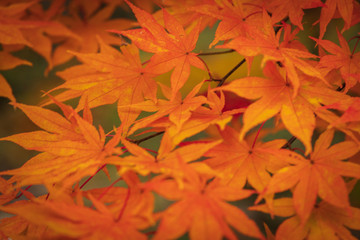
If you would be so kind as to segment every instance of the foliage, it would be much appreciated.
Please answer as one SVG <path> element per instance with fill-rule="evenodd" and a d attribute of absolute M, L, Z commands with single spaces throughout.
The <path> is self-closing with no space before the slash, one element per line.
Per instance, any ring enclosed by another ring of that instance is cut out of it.
<path fill-rule="evenodd" d="M 17 102 L 5 77 L 0 74 L 0 96 L 8 98 L 11 105 L 23 112 L 40 129 L 1 137 L 0 141 L 11 141 L 28 150 L 39 152 L 19 168 L 0 172 L 0 210 L 15 215 L 0 220 L 0 234 L 2 238 L 21 239 L 175 239 L 187 234 L 190 239 L 234 239 L 245 237 L 260 239 L 356 239 L 356 230 L 360 230 L 360 209 L 350 204 L 349 196 L 360 176 L 359 152 L 360 148 L 360 54 L 357 49 L 359 34 L 346 39 L 345 32 L 355 32 L 360 20 L 360 5 L 357 1 L 315 0 L 280 1 L 276 0 L 240 0 L 163 1 L 58 0 L 48 1 L 0 1 L 0 69 L 4 71 L 32 63 L 13 54 L 22 48 L 31 48 L 48 62 L 45 75 L 74 57 L 80 62 L 56 73 L 64 83 L 45 92 L 46 100 L 36 106 Z M 121 124 L 113 123 L 113 129 L 108 131 L 94 123 L 92 110 L 113 104 Z M 99 188 L 84 188 L 91 179 L 102 170 L 112 183 Z M 248 210 L 263 212 L 274 219 L 253 221 L 251 212 L 238 204 L 242 198 L 252 202 Z M 215 35 L 208 47 L 198 50 L 199 38 L 210 27 L 216 28 Z M 227 68 L 226 58 L 239 62 L 221 77 L 210 61 L 215 58 L 216 64 Z M 303 24 L 307 15 L 317 16 L 312 27 L 320 30 L 309 36 Z M 43 185 L 48 190 L 45 195 L 35 196 L 29 190 L 34 185 Z M 335 42 L 327 34 L 334 18 L 339 22 Z M 230 77 L 246 62 L 247 73 L 234 79 Z M 151 149 L 141 146 L 151 139 L 160 143 Z M 129 18 L 114 17 L 116 11 L 128 12 Z M 283 140 L 278 133 L 288 131 L 292 137 Z M 165 199 L 170 201 L 160 210 L 156 208 Z M 334 142 L 334 133 L 343 135 L 343 139 Z M 48 109 L 55 106 L 62 112 Z M 310 39 L 314 45 L 303 44 Z M 302 144 L 294 148 L 294 141 Z"/>

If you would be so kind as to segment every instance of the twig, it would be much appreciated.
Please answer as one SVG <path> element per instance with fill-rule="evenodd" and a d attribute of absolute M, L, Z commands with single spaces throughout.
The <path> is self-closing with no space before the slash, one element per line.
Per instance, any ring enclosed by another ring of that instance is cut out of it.
<path fill-rule="evenodd" d="M 138 145 L 139 144 L 154 137 L 158 136 L 164 133 L 166 131 L 160 131 L 162 132 L 158 132 L 154 134 L 150 135 L 140 139 L 134 140 L 129 140 L 129 141 Z"/>

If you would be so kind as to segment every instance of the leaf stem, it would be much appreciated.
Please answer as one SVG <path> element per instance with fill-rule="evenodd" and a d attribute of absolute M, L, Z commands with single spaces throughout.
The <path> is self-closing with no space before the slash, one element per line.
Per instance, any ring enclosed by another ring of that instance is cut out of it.
<path fill-rule="evenodd" d="M 20 198 L 23 194 L 23 192 L 28 190 L 32 185 L 30 185 L 26 187 L 19 195 L 14 198 L 15 199 L 16 199 Z"/>
<path fill-rule="evenodd" d="M 80 189 L 82 189 L 95 175 L 107 165 L 105 164 L 103 165 L 91 176 L 80 186 Z"/>
<path fill-rule="evenodd" d="M 360 36 L 356 36 L 351 39 L 349 40 L 355 39 L 353 38 L 357 38 L 357 40 L 354 47 L 350 57 L 353 57 L 354 54 L 360 39 Z"/>
<path fill-rule="evenodd" d="M 116 220 L 117 223 L 121 218 L 123 215 L 129 199 L 131 194 L 131 191 L 129 186 L 128 185 L 127 194 L 124 201 L 123 205 L 120 211 L 119 215 Z"/>
<path fill-rule="evenodd" d="M 213 78 L 211 74 L 210 70 L 208 66 L 204 60 L 202 58 L 198 57 L 198 60 L 199 58 L 201 62 L 202 61 L 207 70 L 207 72 L 209 76 L 209 77 L 212 81 Z"/>
<path fill-rule="evenodd" d="M 253 142 L 251 149 L 255 148 L 254 147 L 260 132 L 266 121 L 264 121 L 261 125 L 259 129 L 258 130 Z"/>
<path fill-rule="evenodd" d="M 101 199 L 114 185 L 121 180 L 123 180 L 123 178 L 121 177 L 119 178 L 112 183 L 112 184 L 107 187 L 106 188 L 100 195 L 97 200 L 101 200 Z"/>

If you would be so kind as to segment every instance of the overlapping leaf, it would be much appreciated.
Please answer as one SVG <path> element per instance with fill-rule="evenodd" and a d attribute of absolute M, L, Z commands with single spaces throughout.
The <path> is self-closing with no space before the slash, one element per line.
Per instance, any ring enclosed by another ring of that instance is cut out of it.
<path fill-rule="evenodd" d="M 139 54 L 139 50 L 133 45 L 122 46 L 120 52 L 109 46 L 99 39 L 101 49 L 100 53 L 91 53 L 87 54 L 73 53 L 85 64 L 76 66 L 59 73 L 67 82 L 57 88 L 69 89 L 59 95 L 60 99 L 64 100 L 82 95 L 78 109 L 82 109 L 86 101 L 88 101 L 89 107 L 93 108 L 101 105 L 110 104 L 118 101 L 118 107 L 122 106 L 119 116 L 124 128 L 128 128 L 137 117 L 140 112 L 133 110 L 132 105 L 144 101 L 144 98 L 156 101 L 157 86 L 153 78 L 155 75 L 149 66 L 143 67 L 140 61 Z"/>
<path fill-rule="evenodd" d="M 178 200 L 159 215 L 161 222 L 153 239 L 170 239 L 177 238 L 189 231 L 190 239 L 221 239 L 225 237 L 229 239 L 237 239 L 229 225 L 240 232 L 251 237 L 263 238 L 255 223 L 246 216 L 242 211 L 226 202 L 245 198 L 251 195 L 253 191 L 247 190 L 241 190 L 222 185 L 217 181 L 206 183 L 206 177 L 200 176 L 188 166 L 184 166 L 184 174 L 185 182 L 181 189 L 178 189 L 176 181 L 171 180 L 161 179 L 157 179 L 149 183 L 152 189 L 163 196 L 172 200 Z"/>
<path fill-rule="evenodd" d="M 276 232 L 276 239 L 283 240 L 290 239 L 301 240 L 305 238 L 308 239 L 344 239 L 355 240 L 357 239 L 348 229 L 360 230 L 360 211 L 358 208 L 352 207 L 348 210 L 330 205 L 328 202 L 323 201 L 316 205 L 307 222 L 303 223 L 299 217 L 295 215 L 294 206 L 290 198 L 281 198 L 274 200 L 274 204 L 273 213 L 278 216 L 285 217 L 290 217 L 281 224 Z M 269 213 L 271 212 L 266 205 L 259 205 L 251 207 L 251 210 L 255 210 Z"/>
<path fill-rule="evenodd" d="M 265 190 L 266 193 L 272 193 L 284 191 L 295 186 L 293 193 L 293 197 L 294 207 L 297 213 L 300 217 L 303 223 L 307 221 L 315 205 L 317 196 L 329 203 L 338 207 L 343 208 L 349 207 L 348 192 L 344 181 L 341 176 L 346 176 L 356 178 L 360 178 L 360 165 L 342 160 L 346 159 L 359 152 L 359 146 L 355 143 L 351 141 L 346 141 L 330 146 L 333 136 L 334 130 L 328 130 L 322 134 L 316 142 L 314 150 L 307 159 L 299 155 L 288 150 L 281 150 L 284 152 L 277 156 L 287 162 L 291 165 L 281 169 L 273 176 Z"/>
<path fill-rule="evenodd" d="M 131 39 L 140 49 L 154 53 L 148 65 L 152 70 L 160 73 L 164 73 L 174 69 L 171 76 L 171 88 L 172 98 L 175 98 L 178 91 L 184 84 L 187 80 L 190 74 L 190 65 L 203 69 L 204 65 L 200 58 L 198 58 L 196 54 L 192 52 L 195 48 L 199 33 L 200 24 L 197 24 L 188 34 L 184 29 L 182 25 L 170 14 L 163 8 L 165 28 L 158 23 L 152 15 L 140 9 L 128 2 L 142 28 L 124 31 L 116 31 Z"/>
<path fill-rule="evenodd" d="M 20 168 L 1 172 L 2 175 L 12 175 L 11 182 L 16 182 L 17 186 L 21 186 L 35 184 L 44 184 L 50 186 L 55 183 L 60 183 L 65 186 L 71 185 L 85 176 L 93 174 L 99 167 L 106 163 L 106 159 L 114 153 L 121 153 L 115 147 L 119 140 L 119 134 L 115 137 L 105 144 L 105 135 L 102 129 L 98 132 L 94 126 L 89 122 L 82 118 L 68 106 L 61 105 L 67 115 L 67 119 L 55 112 L 38 107 L 17 103 L 16 107 L 20 108 L 33 122 L 45 131 L 41 130 L 37 131 L 12 135 L 0 139 L 14 142 L 27 149 L 39 151 L 42 152 L 29 160 Z"/>
<path fill-rule="evenodd" d="M 269 60 L 280 61 L 285 68 L 287 73 L 287 77 L 294 90 L 293 95 L 295 97 L 301 84 L 297 70 L 298 69 L 307 75 L 316 77 L 327 83 L 326 81 L 317 69 L 303 59 L 306 58 L 317 58 L 317 56 L 310 53 L 309 52 L 287 47 L 287 42 L 280 42 L 281 30 L 276 35 L 273 27 L 272 20 L 266 12 L 263 13 L 263 30 L 255 32 L 249 37 L 240 36 L 235 38 L 230 42 L 217 47 L 234 49 L 239 53 L 245 56 L 256 56 L 260 54 L 264 56 L 262 62 L 264 63 Z"/>

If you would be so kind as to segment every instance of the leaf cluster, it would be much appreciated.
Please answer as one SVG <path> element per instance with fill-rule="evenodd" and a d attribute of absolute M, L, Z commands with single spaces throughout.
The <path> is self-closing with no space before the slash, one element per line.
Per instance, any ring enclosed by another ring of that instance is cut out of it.
<path fill-rule="evenodd" d="M 6 78 L 0 74 L 0 96 L 8 98 L 13 107 L 21 111 L 40 129 L 1 137 L 0 141 L 10 141 L 26 149 L 39 152 L 21 167 L 0 172 L 0 210 L 15 215 L 0 220 L 0 237 L 15 239 L 175 239 L 187 234 L 190 239 L 237 239 L 245 236 L 258 239 L 355 239 L 360 227 L 360 209 L 348 199 L 360 176 L 360 54 L 358 50 L 359 34 L 346 39 L 345 34 L 358 30 L 360 18 L 360 4 L 353 0 L 292 0 L 249 0 L 153 1 L 103 0 L 5 1 L 0 2 L 0 70 L 9 70 L 21 65 L 33 65 L 28 61 L 18 57 L 13 53 L 27 47 L 41 55 L 48 63 L 45 74 L 74 57 L 80 62 L 56 73 L 64 82 L 44 94 L 45 100 L 37 105 L 19 104 Z M 120 121 L 107 131 L 95 124 L 92 109 L 115 105 L 114 113 Z M 252 219 L 250 213 L 234 202 L 245 199 L 252 201 L 248 210 L 262 212 L 281 222 L 275 228 L 269 229 L 273 222 Z M 305 46 L 306 15 L 318 17 L 311 27 L 319 29 L 318 33 L 306 36 L 316 47 Z M 108 185 L 97 188 L 86 188 L 87 183 L 101 171 L 109 177 Z M 208 46 L 199 50 L 199 39 L 212 26 L 215 34 Z M 334 18 L 344 25 L 335 31 L 336 41 L 327 38 Z M 48 193 L 37 197 L 30 192 L 32 185 L 43 185 Z M 133 19 L 116 17 L 117 10 L 135 15 Z M 142 142 L 157 141 L 158 147 L 145 148 Z M 232 77 L 246 62 L 247 68 L 241 76 Z M 292 136 L 288 140 L 277 136 L 284 130 Z M 169 204 L 158 210 L 159 202 L 168 200 Z M 48 105 L 56 105 L 62 112 L 51 111 Z M 335 143 L 334 134 L 340 134 L 344 137 Z M 226 68 L 225 72 L 218 72 L 216 66 Z M 76 106 L 65 103 L 76 99 Z M 227 63 L 237 64 L 228 70 Z M 301 147 L 293 147 L 296 140 Z"/>

